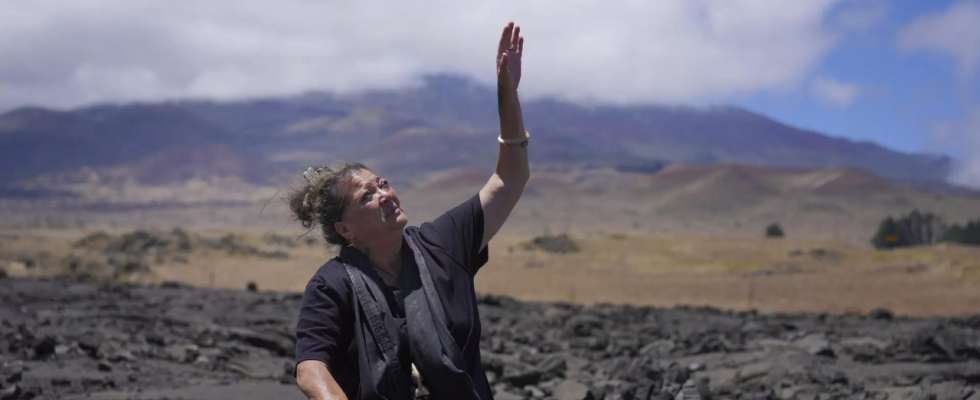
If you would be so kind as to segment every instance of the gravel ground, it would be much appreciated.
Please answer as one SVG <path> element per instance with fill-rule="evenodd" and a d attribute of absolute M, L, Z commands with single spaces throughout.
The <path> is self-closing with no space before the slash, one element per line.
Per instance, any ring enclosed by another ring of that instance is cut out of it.
<path fill-rule="evenodd" d="M 864 315 L 734 313 L 710 308 L 681 308 L 667 309 L 613 305 L 588 306 L 519 302 L 506 297 L 480 296 L 480 306 L 484 332 L 482 347 L 484 363 L 498 400 L 551 398 L 564 400 L 605 399 L 828 399 L 832 398 L 980 400 L 980 316 L 917 319 L 898 317 L 883 309 Z M 293 380 L 294 325 L 301 294 L 198 289 L 176 284 L 137 286 L 64 280 L 36 280 L 0 278 L 0 399 L 303 399 Z"/>

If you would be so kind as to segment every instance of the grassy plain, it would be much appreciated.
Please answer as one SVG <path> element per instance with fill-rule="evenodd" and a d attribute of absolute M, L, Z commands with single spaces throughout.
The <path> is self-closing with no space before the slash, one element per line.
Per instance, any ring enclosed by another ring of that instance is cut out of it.
<path fill-rule="evenodd" d="M 581 231 L 569 235 L 581 249 L 577 253 L 557 254 L 526 246 L 533 237 L 524 235 L 500 235 L 490 243 L 490 262 L 477 274 L 476 284 L 478 292 L 506 295 L 526 300 L 596 303 L 603 302 L 669 307 L 677 305 L 713 306 L 725 309 L 791 312 L 867 312 L 878 307 L 909 315 L 944 315 L 980 313 L 980 248 L 944 244 L 884 252 L 830 239 L 783 238 L 775 239 L 723 236 L 665 235 L 634 231 Z M 254 281 L 260 290 L 301 291 L 316 269 L 334 253 L 321 245 L 299 243 L 293 247 L 270 244 L 261 239 L 268 231 L 258 230 L 191 230 L 194 238 L 218 238 L 233 232 L 241 243 L 261 249 L 284 251 L 289 257 L 281 259 L 232 254 L 196 245 L 179 263 L 165 256 L 149 263 L 149 270 L 116 277 L 122 281 L 148 283 L 176 281 L 204 287 L 242 288 Z M 99 256 L 73 246 L 74 242 L 92 232 L 80 230 L 10 230 L 0 232 L 0 266 L 11 276 L 50 276 L 67 271 L 66 257 L 70 254 L 83 258 Z M 36 260 L 29 268 L 24 259 Z"/>

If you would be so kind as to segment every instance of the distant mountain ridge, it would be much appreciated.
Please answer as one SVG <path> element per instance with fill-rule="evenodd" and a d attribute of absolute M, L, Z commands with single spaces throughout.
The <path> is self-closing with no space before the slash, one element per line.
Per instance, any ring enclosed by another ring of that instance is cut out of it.
<path fill-rule="evenodd" d="M 465 78 L 441 75 L 426 78 L 422 86 L 398 90 L 368 91 L 354 94 L 312 93 L 291 97 L 230 102 L 184 101 L 162 103 L 90 106 L 63 112 L 25 107 L 0 115 L 0 185 L 26 180 L 35 176 L 86 167 L 137 165 L 141 168 L 172 168 L 172 162 L 146 163 L 147 156 L 169 151 L 163 159 L 176 160 L 173 150 L 203 147 L 222 149 L 201 154 L 235 159 L 231 162 L 195 162 L 199 170 L 213 167 L 222 174 L 234 173 L 233 166 L 244 165 L 242 160 L 261 160 L 262 168 L 292 170 L 311 164 L 325 164 L 336 158 L 364 161 L 370 166 L 406 176 L 455 168 L 479 168 L 493 165 L 497 129 L 496 96 L 492 89 Z M 861 143 L 795 128 L 745 110 L 731 107 L 696 108 L 655 106 L 584 106 L 553 99 L 536 99 L 523 102 L 525 122 L 532 133 L 532 156 L 535 164 L 588 164 L 608 167 L 657 165 L 661 163 L 711 164 L 732 163 L 814 169 L 857 167 L 894 180 L 943 182 L 952 161 L 946 156 L 899 153 L 871 143 Z M 176 174 L 158 170 L 161 177 L 201 176 L 201 170 Z M 241 174 L 265 174 L 255 168 L 242 168 Z M 154 176 L 154 171 L 142 171 L 143 176 Z"/>
<path fill-rule="evenodd" d="M 98 167 L 120 165 L 175 147 L 197 147 L 233 142 L 234 138 L 222 129 L 207 122 L 181 107 L 172 105 L 148 105 L 136 104 L 104 110 L 98 113 L 81 110 L 63 112 L 34 108 L 22 108 L 0 116 L 0 183 L 16 181 L 44 174 L 67 172 L 84 167 Z"/>

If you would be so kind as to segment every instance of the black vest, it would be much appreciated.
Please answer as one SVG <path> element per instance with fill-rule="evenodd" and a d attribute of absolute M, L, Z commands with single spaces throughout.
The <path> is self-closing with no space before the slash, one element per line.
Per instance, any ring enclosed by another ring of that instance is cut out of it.
<path fill-rule="evenodd" d="M 399 323 L 394 317 L 382 290 L 377 283 L 378 277 L 368 258 L 358 251 L 345 247 L 341 249 L 340 258 L 351 281 L 354 294 L 355 335 L 360 379 L 359 398 L 398 400 L 414 398 L 410 363 L 414 363 L 422 375 L 424 384 L 435 399 L 479 400 L 472 378 L 465 372 L 463 357 L 460 350 L 448 331 L 445 314 L 427 266 L 418 244 L 420 241 L 418 227 L 407 227 L 404 232 L 404 244 L 410 247 L 415 263 L 405 263 L 402 270 L 405 311 L 412 361 L 400 360 Z"/>

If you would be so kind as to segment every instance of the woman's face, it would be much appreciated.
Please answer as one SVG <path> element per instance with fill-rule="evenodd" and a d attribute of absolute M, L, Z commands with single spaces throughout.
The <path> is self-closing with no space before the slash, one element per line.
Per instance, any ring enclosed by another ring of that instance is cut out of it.
<path fill-rule="evenodd" d="M 339 233 L 350 241 L 353 236 L 355 246 L 360 247 L 359 243 L 371 242 L 373 238 L 389 235 L 396 231 L 400 234 L 401 230 L 407 225 L 407 218 L 400 208 L 401 203 L 395 191 L 384 178 L 379 177 L 369 170 L 361 170 L 353 174 L 351 196 L 344 211 L 344 215 L 336 227 Z"/>

